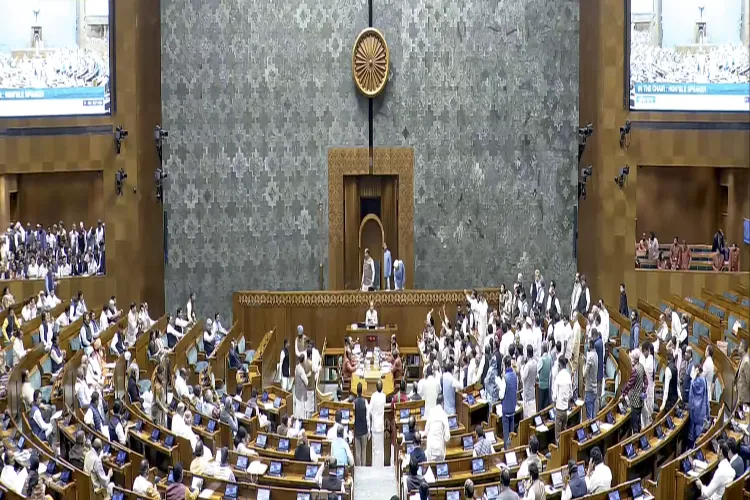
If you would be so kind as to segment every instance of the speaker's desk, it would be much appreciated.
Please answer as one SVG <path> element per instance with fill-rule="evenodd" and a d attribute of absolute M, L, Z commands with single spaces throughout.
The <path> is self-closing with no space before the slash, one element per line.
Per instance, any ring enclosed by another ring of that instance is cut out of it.
<path fill-rule="evenodd" d="M 397 325 L 380 325 L 373 328 L 359 327 L 355 324 L 346 326 L 346 335 L 351 337 L 353 344 L 359 343 L 362 348 L 367 348 L 368 351 L 378 347 L 383 351 L 390 352 L 391 346 L 391 336 L 397 335 L 398 331 Z"/>

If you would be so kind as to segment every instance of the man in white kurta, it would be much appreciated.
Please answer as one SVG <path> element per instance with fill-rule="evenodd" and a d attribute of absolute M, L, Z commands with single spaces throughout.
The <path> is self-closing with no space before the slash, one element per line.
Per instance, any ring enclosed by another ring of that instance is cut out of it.
<path fill-rule="evenodd" d="M 651 424 L 653 412 L 655 395 L 654 376 L 654 357 L 651 353 L 648 346 L 642 354 L 640 361 L 644 368 L 646 374 L 647 382 L 646 398 L 641 415 L 642 426 L 643 430 Z M 666 400 L 666 395 L 664 397 Z"/>
<path fill-rule="evenodd" d="M 304 364 L 305 359 L 304 355 L 300 355 L 295 369 L 294 396 L 294 403 L 293 414 L 295 418 L 302 419 L 306 418 L 306 411 L 307 389 L 308 380 L 305 369 Z"/>
<path fill-rule="evenodd" d="M 428 419 L 432 409 L 436 407 L 438 397 L 440 390 L 440 380 L 433 375 L 433 366 L 427 366 L 425 378 L 420 380 L 418 384 L 418 392 L 419 394 L 425 402 L 425 419 Z"/>
<path fill-rule="evenodd" d="M 467 300 L 475 317 L 476 325 L 479 335 L 480 343 L 478 344 L 483 345 L 483 341 L 484 337 L 487 333 L 488 309 L 488 305 L 484 296 L 485 295 L 480 295 L 475 292 L 470 293 L 465 291 Z"/>
<path fill-rule="evenodd" d="M 446 444 L 450 438 L 450 430 L 447 415 L 442 406 L 442 396 L 439 396 L 437 404 L 430 413 L 425 426 L 426 440 L 426 455 L 428 461 L 444 461 L 446 452 Z"/>
<path fill-rule="evenodd" d="M 363 270 L 361 284 L 361 291 L 369 291 L 374 285 L 375 273 L 375 269 L 374 262 L 369 253 L 369 249 L 365 249 L 364 255 Z"/>
<path fill-rule="evenodd" d="M 378 380 L 376 385 L 377 391 L 372 395 L 369 407 L 369 413 L 370 427 L 372 434 L 372 465 L 375 467 L 384 467 L 384 411 L 386 403 L 386 397 L 382 390 L 382 381 Z"/>

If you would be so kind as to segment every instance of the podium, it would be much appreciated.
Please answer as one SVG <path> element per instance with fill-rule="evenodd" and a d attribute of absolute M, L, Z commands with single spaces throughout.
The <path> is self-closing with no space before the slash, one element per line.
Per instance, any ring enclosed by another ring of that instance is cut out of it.
<path fill-rule="evenodd" d="M 346 330 L 346 335 L 352 338 L 353 344 L 359 343 L 362 348 L 366 348 L 369 352 L 378 346 L 382 351 L 390 352 L 390 342 L 391 336 L 397 334 L 398 330 L 397 325 L 380 325 L 373 328 L 359 327 L 355 325 L 347 325 Z"/>

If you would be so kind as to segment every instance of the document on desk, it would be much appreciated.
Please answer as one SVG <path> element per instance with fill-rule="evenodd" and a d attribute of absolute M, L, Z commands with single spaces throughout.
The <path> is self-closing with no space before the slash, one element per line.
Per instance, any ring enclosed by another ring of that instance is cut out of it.
<path fill-rule="evenodd" d="M 700 470 L 700 471 L 704 470 L 708 467 L 708 463 L 697 459 L 693 459 L 693 465 L 696 470 Z"/>
<path fill-rule="evenodd" d="M 203 479 L 199 477 L 193 477 L 191 484 L 191 489 L 194 490 L 201 490 L 202 488 L 203 483 Z M 213 494 L 213 490 L 209 490 L 212 492 Z"/>
<path fill-rule="evenodd" d="M 60 410 L 59 410 L 53 414 L 50 418 L 50 420 L 55 420 L 59 419 L 62 415 L 62 411 Z"/>
<path fill-rule="evenodd" d="M 575 401 L 575 405 L 578 406 L 583 406 L 584 404 L 584 400 L 578 399 Z"/>
<path fill-rule="evenodd" d="M 613 425 L 605 422 L 606 423 L 600 423 L 599 426 L 601 430 L 605 432 L 611 430 L 613 427 Z"/>
<path fill-rule="evenodd" d="M 265 410 L 273 410 L 274 406 L 272 402 L 271 404 L 270 402 L 268 403 L 264 403 L 264 405 L 263 406 Z"/>
<path fill-rule="evenodd" d="M 428 467 L 427 471 L 424 473 L 423 478 L 427 483 L 431 484 L 435 482 L 435 477 L 431 467 Z"/>
<path fill-rule="evenodd" d="M 690 470 L 688 474 L 691 477 L 696 478 L 700 477 L 701 473 L 700 471 L 694 470 Z"/>
<path fill-rule="evenodd" d="M 214 493 L 214 489 L 206 489 L 201 491 L 198 497 L 199 498 L 207 500 L 211 499 Z"/>
<path fill-rule="evenodd" d="M 247 470 L 248 473 L 254 475 L 263 475 L 267 471 L 268 465 L 256 460 L 250 463 Z"/>
<path fill-rule="evenodd" d="M 541 433 L 548 432 L 549 430 L 549 429 L 546 425 L 542 424 L 542 425 L 536 427 L 535 429 L 536 431 Z"/>

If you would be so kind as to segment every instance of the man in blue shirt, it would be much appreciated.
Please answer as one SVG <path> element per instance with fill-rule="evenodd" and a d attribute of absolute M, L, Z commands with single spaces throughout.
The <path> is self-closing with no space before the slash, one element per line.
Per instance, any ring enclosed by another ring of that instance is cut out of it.
<path fill-rule="evenodd" d="M 506 450 L 511 448 L 510 433 L 514 431 L 514 423 L 517 401 L 517 397 L 518 383 L 516 374 L 511 365 L 511 357 L 507 355 L 504 359 L 505 370 L 503 383 L 499 384 L 500 388 L 499 393 L 502 411 L 502 419 L 504 446 Z"/>
<path fill-rule="evenodd" d="M 391 253 L 386 243 L 383 244 L 384 252 L 384 275 L 386 283 L 386 290 L 391 290 L 392 263 L 392 258 Z"/>

